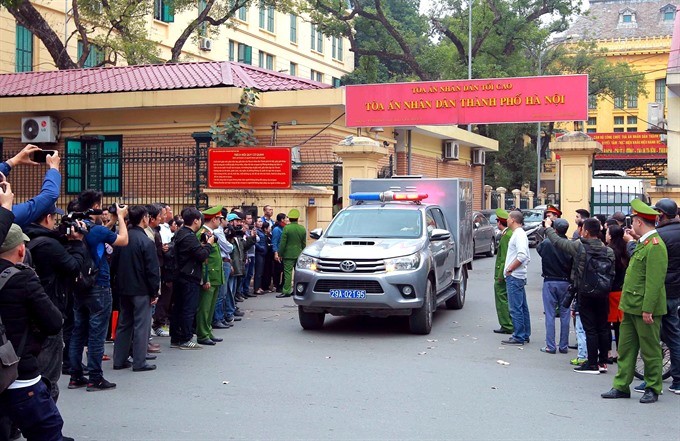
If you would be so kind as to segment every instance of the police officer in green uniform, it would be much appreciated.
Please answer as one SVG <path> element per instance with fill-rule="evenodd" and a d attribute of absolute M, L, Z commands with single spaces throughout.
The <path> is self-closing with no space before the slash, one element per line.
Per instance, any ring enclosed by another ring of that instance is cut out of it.
<path fill-rule="evenodd" d="M 282 293 L 276 296 L 278 298 L 289 297 L 293 295 L 292 290 L 292 273 L 297 259 L 306 245 L 306 232 L 305 227 L 297 223 L 301 213 L 296 208 L 289 211 L 288 216 L 290 223 L 284 227 L 279 246 L 278 251 L 275 255 L 275 259 L 279 261 L 283 261 L 283 284 Z"/>
<path fill-rule="evenodd" d="M 495 266 L 494 281 L 494 288 L 496 309 L 500 328 L 494 330 L 495 333 L 504 334 L 513 334 L 513 325 L 510 317 L 507 292 L 504 274 L 505 261 L 509 242 L 512 232 L 507 226 L 508 212 L 503 209 L 499 208 L 496 210 L 497 226 L 502 232 L 498 247 Z"/>
<path fill-rule="evenodd" d="M 223 340 L 212 335 L 212 320 L 215 310 L 218 292 L 221 285 L 225 283 L 224 277 L 223 264 L 217 241 L 212 244 L 212 249 L 208 259 L 202 264 L 202 289 L 200 295 L 199 304 L 196 316 L 196 327 L 197 343 L 204 345 L 213 345 Z M 216 206 L 203 211 L 204 223 L 196 234 L 199 240 L 206 235 L 211 236 L 214 230 L 219 227 L 222 217 L 222 206 Z"/>
<path fill-rule="evenodd" d="M 630 262 L 625 276 L 619 308 L 625 313 L 620 328 L 620 340 L 618 344 L 618 371 L 613 382 L 613 388 L 608 392 L 602 394 L 602 399 L 630 398 L 629 386 L 633 379 L 636 360 L 639 350 L 644 362 L 644 378 L 646 388 L 640 403 L 655 403 L 662 390 L 662 353 L 660 345 L 660 330 L 661 318 L 667 311 L 666 303 L 665 280 L 668 262 L 666 247 L 655 228 L 655 222 L 659 213 L 640 200 L 636 199 L 631 202 L 632 212 L 632 226 L 634 231 L 640 238 L 630 258 Z"/>

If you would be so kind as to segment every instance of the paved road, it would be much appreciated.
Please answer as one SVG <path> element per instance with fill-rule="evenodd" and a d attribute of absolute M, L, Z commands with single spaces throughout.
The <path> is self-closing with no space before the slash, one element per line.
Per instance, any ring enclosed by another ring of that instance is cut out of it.
<path fill-rule="evenodd" d="M 567 361 L 576 353 L 552 355 L 540 353 L 544 331 L 540 289 L 540 260 L 534 251 L 528 287 L 533 329 L 532 342 L 523 348 L 501 347 L 499 337 L 491 332 L 496 325 L 491 278 L 492 258 L 475 259 L 465 309 L 457 311 L 438 310 L 430 336 L 410 336 L 404 319 L 328 318 L 324 331 L 307 333 L 299 327 L 296 310 L 291 299 L 276 299 L 271 294 L 244 302 L 248 317 L 235 328 L 218 332 L 226 341 L 201 351 L 169 350 L 169 339 L 156 338 L 163 347 L 156 372 L 113 371 L 109 362 L 105 362 L 105 377 L 119 384 L 116 391 L 88 393 L 83 390 L 66 390 L 67 378 L 62 378 L 59 406 L 66 422 L 64 433 L 79 440 L 429 440 L 581 439 L 612 440 L 644 439 L 677 440 L 680 397 L 666 392 L 655 405 L 641 405 L 636 399 L 604 401 L 598 395 L 610 388 L 615 365 L 608 374 L 593 376 L 573 373 Z M 498 365 L 497 360 L 510 362 L 507 366 Z"/>

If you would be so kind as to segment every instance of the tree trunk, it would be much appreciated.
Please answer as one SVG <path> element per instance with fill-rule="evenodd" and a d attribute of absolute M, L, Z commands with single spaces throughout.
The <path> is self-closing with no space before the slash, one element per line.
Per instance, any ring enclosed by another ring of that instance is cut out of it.
<path fill-rule="evenodd" d="M 72 69 L 78 68 L 78 66 L 70 57 L 60 38 L 43 17 L 28 0 L 24 0 L 15 7 L 9 7 L 8 10 L 15 18 L 17 22 L 26 28 L 38 37 L 50 54 L 57 68 L 61 70 Z"/>

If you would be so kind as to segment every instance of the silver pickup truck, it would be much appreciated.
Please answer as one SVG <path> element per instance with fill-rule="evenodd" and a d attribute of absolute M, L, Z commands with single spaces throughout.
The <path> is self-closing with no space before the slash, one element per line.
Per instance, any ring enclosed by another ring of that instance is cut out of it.
<path fill-rule="evenodd" d="M 408 316 L 411 333 L 430 334 L 434 310 L 443 303 L 450 309 L 461 309 L 464 305 L 468 270 L 472 267 L 472 181 L 464 179 L 399 179 L 352 180 L 351 205 L 339 212 L 325 231 L 318 229 L 309 233 L 317 241 L 304 249 L 296 264 L 294 280 L 294 299 L 298 307 L 300 324 L 305 329 L 318 329 L 322 327 L 327 313 L 333 315 Z M 440 203 L 429 203 L 432 198 Z"/>

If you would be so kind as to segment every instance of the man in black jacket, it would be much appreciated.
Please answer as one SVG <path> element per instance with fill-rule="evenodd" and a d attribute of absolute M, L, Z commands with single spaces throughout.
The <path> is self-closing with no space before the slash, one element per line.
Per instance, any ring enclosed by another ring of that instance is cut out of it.
<path fill-rule="evenodd" d="M 63 421 L 46 385 L 41 379 L 37 358 L 46 336 L 58 334 L 62 325 L 62 314 L 47 296 L 35 272 L 29 267 L 21 263 L 25 257 L 26 249 L 24 241 L 28 240 L 18 225 L 12 224 L 0 248 L 0 272 L 11 267 L 17 267 L 20 271 L 10 278 L 0 292 L 0 311 L 8 338 L 16 349 L 20 358 L 18 369 L 18 379 L 0 394 L 0 415 L 9 417 L 19 428 L 27 440 L 61 441 L 63 437 L 61 432 Z M 0 230 L 5 231 L 8 219 L 6 209 L 0 209 Z"/>
<path fill-rule="evenodd" d="M 202 215 L 195 207 L 186 207 L 181 214 L 184 224 L 175 234 L 175 257 L 177 261 L 177 275 L 173 283 L 173 296 L 172 317 L 170 323 L 170 329 L 171 347 L 182 349 L 203 349 L 200 345 L 192 341 L 193 331 L 193 325 L 199 302 L 202 268 L 202 264 L 209 256 L 215 239 L 214 236 L 207 237 L 205 243 L 199 242 L 196 233 L 202 225 Z"/>
<path fill-rule="evenodd" d="M 53 205 L 46 214 L 40 217 L 36 223 L 29 224 L 23 229 L 25 233 L 31 240 L 27 246 L 31 252 L 33 264 L 47 295 L 61 312 L 65 323 L 69 322 L 71 332 L 73 324 L 73 282 L 83 270 L 83 264 L 86 258 L 86 250 L 82 241 L 83 235 L 74 229 L 70 229 L 67 236 L 62 236 L 59 231 L 55 229 L 57 213 L 63 216 L 64 212 Z M 64 354 L 68 360 L 68 349 L 69 335 L 63 335 L 61 330 L 57 335 L 47 337 L 38 358 L 41 374 L 50 381 L 52 398 L 57 402 L 59 395 L 58 381 L 61 374 Z M 68 334 L 65 328 L 63 334 Z M 79 225 L 83 228 L 84 224 Z"/>
<path fill-rule="evenodd" d="M 572 267 L 572 256 L 565 252 L 556 248 L 550 240 L 544 240 L 538 245 L 537 250 L 542 262 L 542 275 L 544 279 L 542 293 L 545 317 L 546 337 L 546 346 L 540 349 L 544 353 L 556 354 L 557 348 L 555 341 L 555 320 L 557 307 L 559 308 L 560 330 L 559 349 L 560 353 L 568 353 L 568 347 L 570 310 L 562 306 L 568 294 Z M 565 219 L 561 219 L 554 217 L 554 228 L 558 236 L 565 239 L 569 224 Z"/>
<path fill-rule="evenodd" d="M 157 366 L 146 363 L 148 335 L 151 324 L 151 305 L 156 303 L 159 294 L 160 272 L 155 246 L 144 231 L 148 226 L 149 213 L 144 206 L 134 206 L 129 209 L 129 219 L 131 227 L 128 231 L 128 246 L 121 248 L 115 248 L 111 265 L 114 285 L 120 299 L 120 314 L 116 334 L 116 343 L 114 347 L 113 368 L 117 370 L 132 367 L 134 372 L 154 370 Z M 132 348 L 133 364 L 127 362 L 131 344 Z"/>

